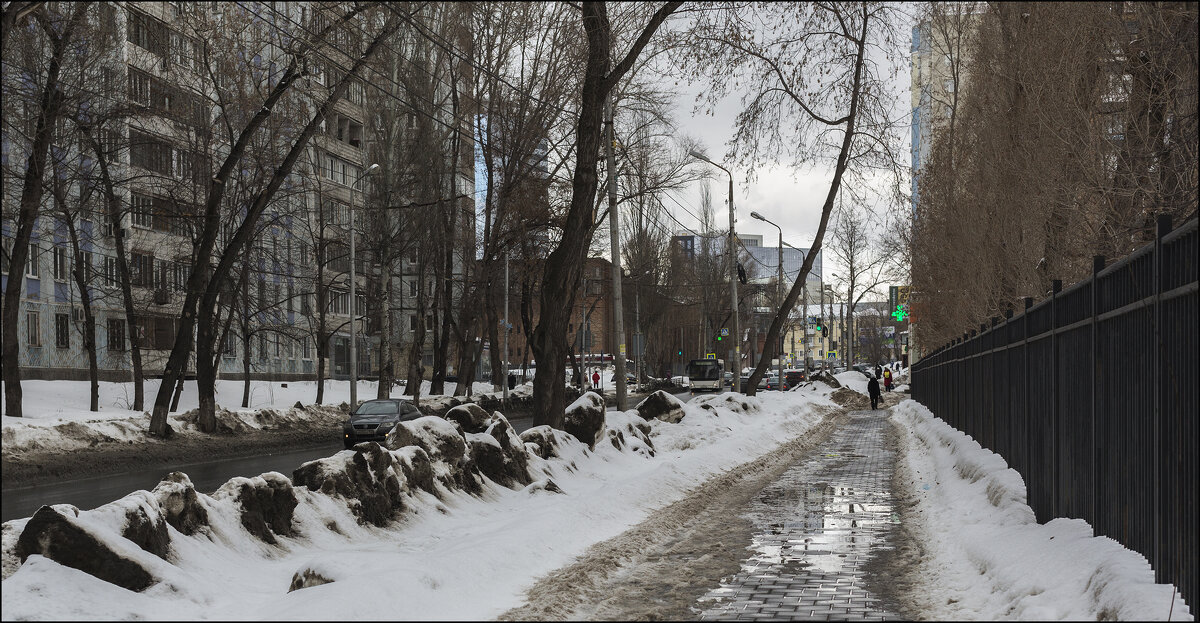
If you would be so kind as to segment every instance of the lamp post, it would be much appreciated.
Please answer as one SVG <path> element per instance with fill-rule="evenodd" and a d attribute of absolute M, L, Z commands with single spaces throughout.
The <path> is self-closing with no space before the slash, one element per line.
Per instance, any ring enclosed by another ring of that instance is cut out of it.
<path fill-rule="evenodd" d="M 354 208 L 353 196 L 349 206 L 350 266 L 350 279 L 349 300 L 350 322 L 349 326 L 350 338 L 351 380 L 350 387 L 350 411 L 354 410 L 357 404 L 357 359 L 356 336 L 356 282 L 355 243 Z M 362 179 L 378 170 L 380 165 L 376 163 L 371 165 L 358 176 L 351 188 L 352 192 L 357 187 L 365 205 L 365 195 L 360 186 Z"/>
<path fill-rule="evenodd" d="M 805 276 L 805 282 L 802 286 L 801 298 L 803 302 L 802 318 L 801 323 L 803 334 L 802 342 L 803 346 L 803 353 L 805 376 L 806 381 L 809 377 L 811 371 L 810 362 L 811 344 L 807 336 L 808 303 L 807 276 Z M 785 242 L 781 243 L 802 253 L 806 255 L 807 251 Z M 799 278 L 799 273 L 796 277 Z"/>
<path fill-rule="evenodd" d="M 712 161 L 697 150 L 693 149 L 688 152 L 692 157 L 702 160 L 726 172 L 729 177 L 728 195 L 729 215 L 729 231 L 727 245 L 727 259 L 730 278 L 730 288 L 733 343 L 733 362 L 734 372 L 732 380 L 732 390 L 741 392 L 740 374 L 741 370 L 740 357 L 740 343 L 741 339 L 740 326 L 738 315 L 737 288 L 737 277 L 735 219 L 735 210 L 733 198 L 733 180 L 731 172 L 723 166 Z"/>
<path fill-rule="evenodd" d="M 778 270 L 776 288 L 776 302 L 782 306 L 782 300 L 781 296 L 783 280 L 783 256 L 782 251 L 783 247 L 782 230 L 777 224 L 767 219 L 755 211 L 751 211 L 751 217 L 769 224 L 776 227 L 779 235 L 778 258 Z M 777 359 L 778 379 L 779 387 L 781 387 L 784 379 L 783 370 L 782 343 L 782 334 L 780 334 L 775 354 Z"/>

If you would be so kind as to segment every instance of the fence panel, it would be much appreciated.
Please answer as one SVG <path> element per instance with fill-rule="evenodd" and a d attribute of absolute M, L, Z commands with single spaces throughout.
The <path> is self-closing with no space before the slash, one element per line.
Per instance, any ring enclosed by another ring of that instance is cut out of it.
<path fill-rule="evenodd" d="M 1156 241 L 1105 268 L 1102 257 L 1096 260 L 1093 277 L 1063 291 L 1059 282 L 1036 307 L 1027 298 L 1023 312 L 972 332 L 913 364 L 912 394 L 939 417 L 1001 454 L 1026 482 L 1029 503 L 1041 523 L 1062 515 L 1088 520 L 1097 535 L 1107 536 L 1146 556 L 1155 569 L 1157 580 L 1176 584 L 1189 604 L 1197 597 L 1197 441 L 1197 379 L 1200 375 L 1197 264 L 1200 246 L 1195 218 L 1174 231 L 1162 220 Z"/>

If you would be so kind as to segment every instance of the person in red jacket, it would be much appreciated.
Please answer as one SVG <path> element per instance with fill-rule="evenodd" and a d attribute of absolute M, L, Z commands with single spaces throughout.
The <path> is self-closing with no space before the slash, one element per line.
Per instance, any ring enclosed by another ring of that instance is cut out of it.
<path fill-rule="evenodd" d="M 593 388 L 599 389 L 600 385 L 600 381 L 601 377 L 599 371 L 594 371 L 592 376 L 592 380 Z"/>

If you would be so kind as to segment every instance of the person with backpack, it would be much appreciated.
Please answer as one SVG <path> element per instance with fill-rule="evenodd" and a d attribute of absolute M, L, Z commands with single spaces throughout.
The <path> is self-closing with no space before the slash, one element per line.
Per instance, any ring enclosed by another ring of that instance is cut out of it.
<path fill-rule="evenodd" d="M 892 371 L 890 367 L 884 369 L 883 373 L 884 387 L 885 391 L 890 392 L 892 387 L 892 380 L 893 375 Z"/>
<path fill-rule="evenodd" d="M 871 401 L 871 406 L 872 410 L 876 410 L 878 408 L 878 404 L 880 397 L 880 387 L 877 379 L 872 376 L 870 378 L 867 386 Z"/>

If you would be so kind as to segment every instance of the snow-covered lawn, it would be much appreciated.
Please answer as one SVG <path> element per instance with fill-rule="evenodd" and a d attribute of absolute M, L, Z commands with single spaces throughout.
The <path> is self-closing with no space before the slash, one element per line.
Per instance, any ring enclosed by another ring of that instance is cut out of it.
<path fill-rule="evenodd" d="M 908 475 L 906 494 L 917 501 L 907 526 L 926 550 L 918 565 L 922 584 L 913 591 L 913 598 L 924 607 L 925 618 L 944 620 L 1194 620 L 1190 610 L 1171 585 L 1154 584 L 1154 572 L 1145 557 L 1106 537 L 1093 537 L 1091 525 L 1080 519 L 1060 518 L 1039 525 L 1026 501 L 1026 486 L 1018 472 L 1008 468 L 1004 459 L 938 418 L 918 402 L 909 399 L 894 408 L 894 420 L 901 425 L 901 470 Z"/>
<path fill-rule="evenodd" d="M 143 441 L 149 426 L 148 411 L 160 386 L 160 379 L 147 379 L 144 384 L 146 412 L 129 410 L 133 397 L 133 383 L 99 382 L 99 412 L 88 411 L 89 385 L 86 381 L 23 381 L 22 418 L 2 416 L 3 450 L 7 453 L 30 449 L 68 451 L 77 447 L 86 447 L 94 441 Z M 287 420 L 328 418 L 330 414 L 319 411 L 287 411 L 298 402 L 306 406 L 315 404 L 316 381 L 293 381 L 289 382 L 251 381 L 249 410 L 242 410 L 243 381 L 218 380 L 216 386 L 217 406 L 234 412 L 241 425 L 253 429 L 269 426 L 287 426 Z M 187 381 L 181 396 L 178 410 L 167 419 L 174 430 L 187 434 L 186 426 L 178 416 L 197 407 L 196 381 Z M 349 381 L 325 381 L 324 405 L 336 405 L 349 401 Z M 358 381 L 358 397 L 360 401 L 375 398 L 379 384 L 369 381 Z M 279 410 L 278 416 L 265 421 L 254 413 L 263 409 Z M 492 392 L 491 384 L 477 382 L 473 386 L 474 394 Z M 423 381 L 422 400 L 437 400 L 429 397 L 430 382 Z M 445 383 L 446 396 L 455 391 L 455 383 Z M 390 395 L 400 396 L 404 388 L 395 385 Z M 522 386 L 517 393 L 529 393 L 529 386 Z"/>

